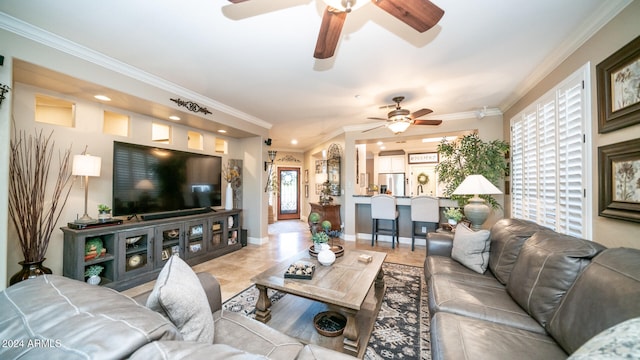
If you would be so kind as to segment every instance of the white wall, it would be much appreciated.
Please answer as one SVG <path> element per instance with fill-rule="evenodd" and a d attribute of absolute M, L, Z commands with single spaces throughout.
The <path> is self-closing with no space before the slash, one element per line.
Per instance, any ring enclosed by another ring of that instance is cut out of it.
<path fill-rule="evenodd" d="M 8 185 L 9 174 L 8 173 L 8 166 L 0 165 L 0 209 L 7 209 L 6 211 L 0 211 L 0 291 L 8 286 L 7 255 L 8 232 L 7 234 L 8 222 Z M 4 95 L 6 97 L 0 106 L 0 164 L 9 164 L 9 151 L 11 128 L 10 120 L 13 92 L 12 90 Z M 4 66 L 0 68 L 0 83 L 4 85 L 12 86 L 12 58 L 11 53 L 6 49 L 2 49 L 1 55 L 5 56 L 4 62 Z M 0 36 L 0 43 L 3 43 L 1 39 Z"/>

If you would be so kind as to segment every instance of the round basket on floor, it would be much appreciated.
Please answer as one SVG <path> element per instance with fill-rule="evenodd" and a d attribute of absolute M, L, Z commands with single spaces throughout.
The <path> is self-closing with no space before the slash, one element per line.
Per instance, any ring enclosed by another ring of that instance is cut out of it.
<path fill-rule="evenodd" d="M 333 337 L 340 336 L 343 332 L 347 321 L 345 317 L 341 314 L 337 312 L 333 311 L 326 311 L 318 314 L 314 317 L 314 326 L 320 335 L 329 337 Z"/>

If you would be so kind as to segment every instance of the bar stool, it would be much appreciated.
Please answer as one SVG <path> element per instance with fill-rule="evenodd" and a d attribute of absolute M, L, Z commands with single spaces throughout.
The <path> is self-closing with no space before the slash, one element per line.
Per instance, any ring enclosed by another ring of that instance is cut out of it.
<path fill-rule="evenodd" d="M 415 243 L 415 235 L 427 235 L 425 233 L 420 232 L 416 234 L 415 226 L 417 222 L 436 223 L 436 228 L 439 221 L 439 199 L 434 197 L 426 196 L 419 196 L 411 198 L 411 209 L 412 231 L 412 251 L 414 251 Z"/>
<path fill-rule="evenodd" d="M 390 229 L 379 229 L 378 224 L 378 220 L 392 220 L 392 226 L 391 232 L 392 238 L 392 248 L 395 248 L 395 241 L 398 241 L 399 246 L 399 235 L 398 216 L 399 214 L 396 207 L 396 198 L 389 195 L 381 194 L 379 195 L 372 196 L 371 201 L 372 232 L 372 246 L 374 246 L 374 239 L 376 243 L 378 239 L 378 233 L 382 231 L 386 232 Z"/>

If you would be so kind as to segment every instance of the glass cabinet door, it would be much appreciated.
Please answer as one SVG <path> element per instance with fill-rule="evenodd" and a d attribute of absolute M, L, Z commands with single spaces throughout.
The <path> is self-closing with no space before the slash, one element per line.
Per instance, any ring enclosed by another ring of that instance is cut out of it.
<path fill-rule="evenodd" d="M 189 258 L 197 257 L 206 252 L 206 246 L 205 239 L 207 239 L 209 234 L 208 221 L 206 220 L 194 220 L 196 221 L 187 222 L 185 232 L 185 247 L 186 257 Z"/>
<path fill-rule="evenodd" d="M 169 258 L 171 256 L 179 256 L 184 258 L 184 227 L 183 223 L 174 223 L 161 226 L 156 228 L 156 239 L 159 239 L 156 243 L 156 267 L 162 267 Z"/>
<path fill-rule="evenodd" d="M 120 259 L 125 259 L 125 261 L 119 265 L 119 271 L 121 275 L 125 275 L 136 272 L 142 272 L 147 271 L 153 268 L 153 229 L 141 229 L 122 232 L 118 234 L 119 250 L 121 255 Z"/>

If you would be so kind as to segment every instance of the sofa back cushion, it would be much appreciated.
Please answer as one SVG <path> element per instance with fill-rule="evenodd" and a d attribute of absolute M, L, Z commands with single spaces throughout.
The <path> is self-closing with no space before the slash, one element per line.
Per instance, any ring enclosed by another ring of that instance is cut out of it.
<path fill-rule="evenodd" d="M 618 248 L 613 248 L 605 250 L 592 260 L 589 266 L 582 272 L 566 294 L 557 310 L 547 325 L 547 330 L 550 334 L 563 348 L 567 353 L 572 353 L 590 339 L 604 330 L 629 319 L 640 316 L 640 259 L 640 249 Z"/>
<path fill-rule="evenodd" d="M 525 220 L 508 218 L 502 219 L 495 223 L 491 229 L 491 238 L 489 264 L 489 268 L 494 275 L 503 285 L 507 284 L 511 271 L 523 244 L 527 240 L 536 232 L 545 228 L 533 222 Z"/>
<path fill-rule="evenodd" d="M 507 291 L 515 301 L 544 327 L 556 309 L 565 293 L 588 264 L 592 258 L 606 248 L 597 243 L 557 233 L 547 229 L 536 233 L 524 243 L 510 276 L 507 286 Z"/>
<path fill-rule="evenodd" d="M 127 358 L 139 348 L 148 343 L 158 339 L 173 340 L 181 340 L 182 338 L 176 327 L 160 315 L 136 303 L 133 299 L 107 288 L 89 285 L 83 282 L 55 275 L 47 275 L 23 281 L 4 290 L 0 295 L 0 339 L 12 340 L 12 346 L 0 347 L 0 359 L 29 358 L 58 359 L 120 359 Z"/>

